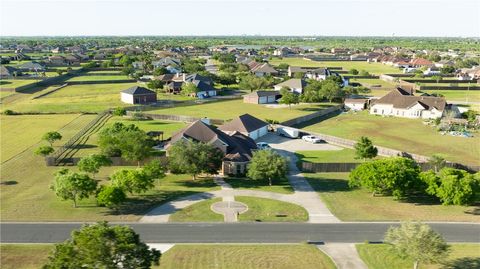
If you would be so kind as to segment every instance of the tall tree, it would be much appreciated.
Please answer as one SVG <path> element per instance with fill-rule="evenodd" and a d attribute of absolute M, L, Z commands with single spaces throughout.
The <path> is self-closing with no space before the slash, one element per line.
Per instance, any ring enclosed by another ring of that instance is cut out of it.
<path fill-rule="evenodd" d="M 400 227 L 390 227 L 385 236 L 385 242 L 391 245 L 396 252 L 403 258 L 411 258 L 414 262 L 414 269 L 418 268 L 420 263 L 437 263 L 443 260 L 447 253 L 449 248 L 445 241 L 441 236 L 441 235 L 434 231 L 427 224 L 406 222 L 407 223 L 402 223 Z"/>
<path fill-rule="evenodd" d="M 45 133 L 42 137 L 43 140 L 47 141 L 50 145 L 52 147 L 54 142 L 62 139 L 62 135 L 58 132 L 54 131 L 49 132 Z"/>
<path fill-rule="evenodd" d="M 299 102 L 299 96 L 296 94 L 290 91 L 291 90 L 287 87 L 282 87 L 280 91 L 280 92 L 282 96 L 280 100 L 279 99 L 279 103 L 288 105 L 291 110 L 291 104 L 298 104 Z"/>
<path fill-rule="evenodd" d="M 126 195 L 124 191 L 121 187 L 113 186 L 101 186 L 98 191 L 97 196 L 97 204 L 100 206 L 105 206 L 109 208 L 116 208 L 123 203 L 126 199 Z"/>
<path fill-rule="evenodd" d="M 131 269 L 147 269 L 154 265 L 159 265 L 159 261 L 161 254 L 158 250 L 149 247 L 145 243 L 141 242 L 138 234 L 131 228 L 127 226 L 110 226 L 105 222 L 100 222 L 96 224 L 86 224 L 79 230 L 72 231 L 71 238 L 62 243 L 56 245 L 43 268 L 46 269 L 71 268 L 107 268 L 112 269 L 116 268 Z"/>
<path fill-rule="evenodd" d="M 77 173 L 73 172 L 68 169 L 62 169 L 55 173 L 55 178 L 53 183 L 50 187 L 55 193 L 57 197 L 59 197 L 64 200 L 72 200 L 76 209 L 77 206 L 77 201 L 82 199 L 87 198 L 94 193 L 97 187 L 97 182 L 85 174 Z"/>
<path fill-rule="evenodd" d="M 111 165 L 111 159 L 104 155 L 100 154 L 94 154 L 81 158 L 77 165 L 80 171 L 92 174 L 92 178 L 95 178 L 95 176 L 99 171 L 101 167 Z"/>
<path fill-rule="evenodd" d="M 285 178 L 288 172 L 288 164 L 287 159 L 276 152 L 272 150 L 260 150 L 253 153 L 253 156 L 250 163 L 248 167 L 247 176 L 252 179 L 257 180 L 267 180 L 269 185 L 271 186 L 274 179 Z"/>
<path fill-rule="evenodd" d="M 115 172 L 110 178 L 112 181 L 113 186 L 120 187 L 125 191 L 130 193 L 130 194 L 146 192 L 154 187 L 154 179 L 147 174 L 146 172 L 141 169 L 122 169 Z"/>
<path fill-rule="evenodd" d="M 374 146 L 372 142 L 369 138 L 362 136 L 359 140 L 354 146 L 355 152 L 355 158 L 358 159 L 364 159 L 362 160 L 368 159 L 372 159 L 376 157 L 378 153 L 378 149 Z"/>
<path fill-rule="evenodd" d="M 192 96 L 196 96 L 197 92 L 199 92 L 199 90 L 197 86 L 193 83 L 189 82 L 185 83 L 184 83 L 181 88 L 181 92 L 183 95 Z"/>

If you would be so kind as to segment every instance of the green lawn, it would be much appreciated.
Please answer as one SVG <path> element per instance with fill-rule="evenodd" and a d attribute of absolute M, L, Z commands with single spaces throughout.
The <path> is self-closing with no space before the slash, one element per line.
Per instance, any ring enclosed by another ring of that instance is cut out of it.
<path fill-rule="evenodd" d="M 37 82 L 40 80 L 30 79 L 17 79 L 19 80 L 11 79 L 7 79 L 3 80 L 0 80 L 0 88 L 16 88 L 30 84 L 32 84 Z"/>
<path fill-rule="evenodd" d="M 199 117 L 205 117 L 228 120 L 246 113 L 248 113 L 262 120 L 271 119 L 279 121 L 283 121 L 308 114 L 312 113 L 323 108 L 330 106 L 330 104 L 308 104 L 293 106 L 291 108 L 270 108 L 262 105 L 243 103 L 243 100 L 230 100 L 228 101 L 220 101 L 188 106 L 182 106 L 170 108 L 166 108 L 149 111 L 149 113 L 176 115 L 183 115 Z"/>
<path fill-rule="evenodd" d="M 392 117 L 384 117 L 372 115 L 365 111 L 360 113 L 345 113 L 318 123 L 312 125 L 305 128 L 306 130 L 345 138 L 354 140 L 358 140 L 362 136 L 367 136 L 377 145 L 428 156 L 435 154 L 442 154 L 447 160 L 457 162 L 474 165 L 480 165 L 480 134 L 475 133 L 473 138 L 456 137 L 447 135 L 442 135 L 436 131 L 434 127 L 424 125 L 420 119 L 411 119 Z"/>
<path fill-rule="evenodd" d="M 206 269 L 217 268 L 240 269 L 288 269 L 292 268 L 313 269 L 331 269 L 336 268 L 329 257 L 313 245 L 299 244 L 265 245 L 242 245 L 210 244 L 198 245 L 178 244 L 163 254 L 160 261 L 160 266 L 154 266 L 153 269 Z M 2 268 L 7 269 L 28 269 L 39 268 L 46 263 L 49 253 L 54 246 L 50 244 L 5 245 L 3 243 L 0 247 Z"/>
<path fill-rule="evenodd" d="M 341 67 L 345 70 L 349 70 L 353 68 L 359 70 L 365 70 L 372 74 L 377 74 L 375 75 L 390 73 L 388 74 L 399 73 L 403 71 L 395 67 L 390 66 L 379 63 L 371 63 L 364 61 L 323 61 L 325 62 L 312 61 L 301 58 L 285 58 L 281 59 L 277 58 L 274 58 L 268 62 L 274 66 L 284 63 L 294 66 L 311 67 Z"/>
<path fill-rule="evenodd" d="M 380 88 L 392 89 L 395 87 L 395 83 L 393 83 L 379 79 L 370 79 L 358 78 L 360 79 L 355 78 L 351 78 L 349 82 L 353 82 L 360 83 L 362 86 L 369 87 L 369 88 L 376 85 L 380 85 L 381 86 Z M 373 88 L 377 88 L 379 87 L 375 87 Z"/>
<path fill-rule="evenodd" d="M 243 203 L 248 206 L 248 211 L 238 216 L 239 221 L 256 222 L 303 222 L 308 221 L 308 212 L 302 207 L 291 203 L 270 199 L 252 197 L 236 196 L 235 200 Z"/>
<path fill-rule="evenodd" d="M 468 100 L 468 102 L 480 102 L 480 91 L 476 90 L 469 91 L 465 90 L 426 90 L 421 92 L 425 92 L 429 94 L 433 94 L 434 93 L 443 95 L 446 99 L 448 101 L 460 101 L 464 102 Z"/>
<path fill-rule="evenodd" d="M 83 76 L 79 75 L 81 76 L 76 76 L 67 80 L 67 82 L 74 81 L 94 81 L 113 80 L 125 80 L 132 79 L 127 76 L 123 75 L 118 75 L 100 76 Z"/>
<path fill-rule="evenodd" d="M 63 88 L 53 93 L 38 99 L 25 98 L 16 102 L 4 106 L 4 109 L 11 109 L 15 111 L 22 112 L 60 113 L 89 112 L 99 112 L 109 108 L 128 105 L 120 101 L 120 92 L 130 87 L 137 85 L 136 83 L 116 83 L 114 84 L 97 84 L 71 85 Z"/>
<path fill-rule="evenodd" d="M 361 161 L 355 158 L 355 150 L 346 148 L 341 150 L 329 151 L 322 151 L 318 150 L 312 151 L 298 151 L 295 153 L 297 157 L 300 161 L 316 163 L 356 163 Z"/>
<path fill-rule="evenodd" d="M 333 214 L 343 221 L 394 221 L 403 220 L 436 221 L 453 221 L 478 222 L 478 216 L 480 209 L 478 206 L 443 206 L 438 201 L 427 198 L 413 198 L 409 201 L 399 201 L 395 200 L 391 197 L 386 197 L 380 196 L 372 197 L 371 193 L 364 189 L 350 189 L 348 186 L 348 173 L 304 173 L 304 175 L 312 186 L 319 194 L 322 199 Z"/>
<path fill-rule="evenodd" d="M 211 210 L 211 205 L 222 200 L 222 198 L 215 198 L 196 203 L 183 209 L 176 212 L 170 216 L 169 221 L 172 222 L 224 222 L 224 216 L 216 213 Z"/>
<path fill-rule="evenodd" d="M 86 73 L 89 74 L 111 74 L 115 73 L 120 75 L 123 72 L 119 70 L 90 70 Z"/>
<path fill-rule="evenodd" d="M 369 269 L 382 269 L 386 268 L 405 269 L 409 269 L 413 267 L 413 261 L 409 259 L 400 258 L 395 251 L 391 249 L 389 245 L 383 244 L 357 244 L 356 247 L 362 260 L 366 263 Z M 443 268 L 458 269 L 472 269 L 480 267 L 480 244 L 451 244 L 451 251 L 445 259 L 445 261 L 439 264 L 420 264 L 419 267 L 423 269 L 439 269 Z"/>
<path fill-rule="evenodd" d="M 17 92 L 11 91 L 0 91 L 0 98 L 3 98 L 16 93 Z"/>
<path fill-rule="evenodd" d="M 293 190 L 289 183 L 288 179 L 277 179 L 273 180 L 273 185 L 271 186 L 268 185 L 268 182 L 264 181 L 257 180 L 253 180 L 245 177 L 241 178 L 227 177 L 223 179 L 234 188 L 237 189 L 245 189 L 263 191 L 280 193 L 287 194 L 293 193 Z"/>

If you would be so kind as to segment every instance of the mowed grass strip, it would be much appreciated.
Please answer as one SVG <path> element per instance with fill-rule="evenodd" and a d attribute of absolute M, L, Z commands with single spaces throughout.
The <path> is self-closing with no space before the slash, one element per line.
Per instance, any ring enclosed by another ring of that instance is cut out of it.
<path fill-rule="evenodd" d="M 343 221 L 405 221 L 409 220 L 424 221 L 451 221 L 478 222 L 478 213 L 480 210 L 479 206 L 445 206 L 440 204 L 437 200 L 423 197 L 412 198 L 406 201 L 399 201 L 390 196 L 378 196 L 372 197 L 371 193 L 365 189 L 351 189 L 348 185 L 348 173 L 303 173 L 310 184 L 318 193 L 327 206 L 334 215 Z"/>
<path fill-rule="evenodd" d="M 474 102 L 480 102 L 480 91 L 476 90 L 470 90 L 472 91 L 466 90 L 425 90 L 421 92 L 424 92 L 430 94 L 440 94 L 444 96 L 447 101 Z"/>
<path fill-rule="evenodd" d="M 397 253 L 388 245 L 384 244 L 357 244 L 356 247 L 361 258 L 367 265 L 369 269 L 383 269 L 387 268 L 404 269 L 409 269 L 413 267 L 413 262 L 411 259 L 399 257 Z M 438 264 L 426 264 L 422 263 L 418 266 L 423 269 L 443 269 L 447 268 L 456 269 L 470 269 L 479 268 L 480 264 L 480 244 L 452 244 L 450 250 L 451 252 L 445 257 L 445 261 Z"/>
<path fill-rule="evenodd" d="M 160 266 L 153 266 L 152 269 L 206 269 L 217 268 L 240 269 L 288 269 L 292 268 L 313 269 L 331 269 L 336 268 L 329 257 L 314 246 L 300 244 L 278 245 L 234 245 L 218 244 L 212 245 L 208 244 L 204 245 L 186 245 L 180 244 L 163 253 L 160 262 Z M 47 262 L 50 251 L 54 249 L 54 244 L 27 244 L 23 245 L 17 244 L 2 244 L 0 247 L 2 268 L 7 269 L 32 269 L 40 268 Z"/>
<path fill-rule="evenodd" d="M 81 75 L 73 77 L 67 80 L 67 82 L 84 81 L 95 81 L 114 80 L 127 80 L 131 79 L 131 78 L 125 75 L 119 75 L 121 74 L 117 75 L 105 75 L 93 76 L 95 75 L 83 76 Z"/>
<path fill-rule="evenodd" d="M 285 63 L 292 66 L 311 67 L 341 67 L 345 70 L 355 69 L 359 70 L 365 70 L 370 73 L 378 75 L 381 74 L 385 74 L 402 73 L 402 71 L 398 68 L 383 64 L 379 63 L 371 63 L 364 61 L 313 61 L 301 58 L 275 58 L 269 61 L 269 63 L 276 66 L 282 63 Z"/>
<path fill-rule="evenodd" d="M 211 207 L 214 203 L 222 201 L 222 198 L 215 198 L 199 202 L 180 210 L 171 215 L 169 219 L 170 222 L 224 222 L 224 216 L 216 213 L 211 210 Z"/>
<path fill-rule="evenodd" d="M 273 192 L 287 194 L 293 193 L 293 190 L 287 178 L 279 179 L 274 179 L 271 186 L 269 186 L 267 181 L 258 180 L 254 180 L 246 177 L 241 178 L 231 177 L 227 177 L 223 179 L 235 189 L 243 189 L 260 191 Z"/>
<path fill-rule="evenodd" d="M 248 206 L 248 210 L 244 213 L 238 216 L 239 221 L 248 222 L 303 222 L 308 221 L 308 212 L 302 207 L 296 204 L 270 199 L 253 197 L 239 196 L 235 196 L 235 200 L 243 203 Z"/>
<path fill-rule="evenodd" d="M 188 106 L 181 106 L 170 108 L 166 108 L 149 111 L 149 113 L 176 115 L 182 115 L 198 117 L 207 117 L 217 119 L 222 119 L 227 120 L 232 119 L 243 114 L 248 113 L 262 120 L 271 119 L 279 121 L 283 121 L 313 113 L 322 109 L 324 109 L 335 104 L 305 104 L 295 105 L 290 108 L 286 107 L 278 108 L 274 108 L 263 105 L 243 103 L 243 100 L 229 100 L 227 101 L 214 101 L 203 104 L 192 105 Z"/>
<path fill-rule="evenodd" d="M 40 80 L 28 79 L 17 79 L 19 80 L 11 79 L 8 79 L 4 80 L 0 80 L 0 88 L 16 88 L 27 85 L 35 83 L 39 81 Z"/>
<path fill-rule="evenodd" d="M 337 116 L 309 126 L 304 129 L 309 131 L 336 136 L 353 140 L 357 140 L 362 136 L 366 136 L 370 138 L 375 145 L 387 147 L 398 150 L 429 156 L 436 154 L 442 154 L 447 160 L 465 164 L 476 165 L 480 165 L 480 134 L 475 132 L 473 138 L 458 137 L 447 135 L 442 135 L 436 131 L 435 127 L 424 125 L 421 119 L 410 119 L 394 117 L 383 117 L 368 114 L 368 110 L 360 113 L 345 113 Z"/>
<path fill-rule="evenodd" d="M 316 163 L 357 163 L 362 161 L 355 158 L 355 150 L 346 148 L 340 150 L 324 151 L 317 150 L 313 151 L 298 151 L 295 153 L 297 157 L 300 161 Z"/>

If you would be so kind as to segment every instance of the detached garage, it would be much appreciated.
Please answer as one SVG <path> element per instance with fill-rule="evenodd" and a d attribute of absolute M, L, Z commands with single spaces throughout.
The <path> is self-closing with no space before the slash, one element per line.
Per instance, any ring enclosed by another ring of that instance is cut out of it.
<path fill-rule="evenodd" d="M 239 132 L 253 139 L 257 139 L 267 134 L 268 130 L 268 123 L 263 121 L 248 114 L 244 114 L 223 125 L 219 126 L 219 129 L 225 132 L 230 134 L 235 132 Z"/>
<path fill-rule="evenodd" d="M 145 88 L 143 87 L 135 86 L 121 92 L 121 101 L 125 103 L 132 104 L 144 104 L 155 103 L 157 100 L 157 95 L 155 92 Z"/>
<path fill-rule="evenodd" d="M 275 103 L 281 96 L 278 91 L 256 91 L 249 94 L 243 96 L 244 100 L 244 103 L 260 104 L 264 104 Z"/>

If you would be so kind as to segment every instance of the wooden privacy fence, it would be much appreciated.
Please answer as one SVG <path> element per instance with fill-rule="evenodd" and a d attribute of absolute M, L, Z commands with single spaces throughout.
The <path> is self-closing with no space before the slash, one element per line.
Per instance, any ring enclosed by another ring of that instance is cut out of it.
<path fill-rule="evenodd" d="M 281 125 L 288 126 L 292 126 L 300 124 L 314 119 L 317 118 L 339 111 L 342 109 L 343 105 L 339 105 L 331 107 L 319 111 L 303 116 L 288 120 L 280 123 Z"/>
<path fill-rule="evenodd" d="M 350 172 L 362 163 L 321 163 L 301 162 L 301 170 L 304 172 L 310 172 L 314 173 L 321 172 Z M 476 172 L 480 171 L 480 166 L 464 166 L 460 164 L 454 163 L 448 163 L 444 166 L 448 167 L 466 170 L 472 172 Z M 423 171 L 434 169 L 432 165 L 428 163 L 417 163 Z"/>
<path fill-rule="evenodd" d="M 111 166 L 137 166 L 138 162 L 134 161 L 130 161 L 126 160 L 121 157 L 110 157 L 111 162 L 112 162 Z M 167 160 L 166 156 L 155 156 L 153 157 L 149 157 L 141 161 L 140 160 L 140 165 L 144 165 L 149 162 L 153 160 L 158 160 L 164 164 L 166 164 Z M 72 157 L 68 158 L 65 158 L 64 162 L 69 163 L 72 165 L 77 165 L 81 158 L 82 157 Z M 50 156 L 45 158 L 47 166 L 56 166 L 54 157 L 50 157 Z"/>

